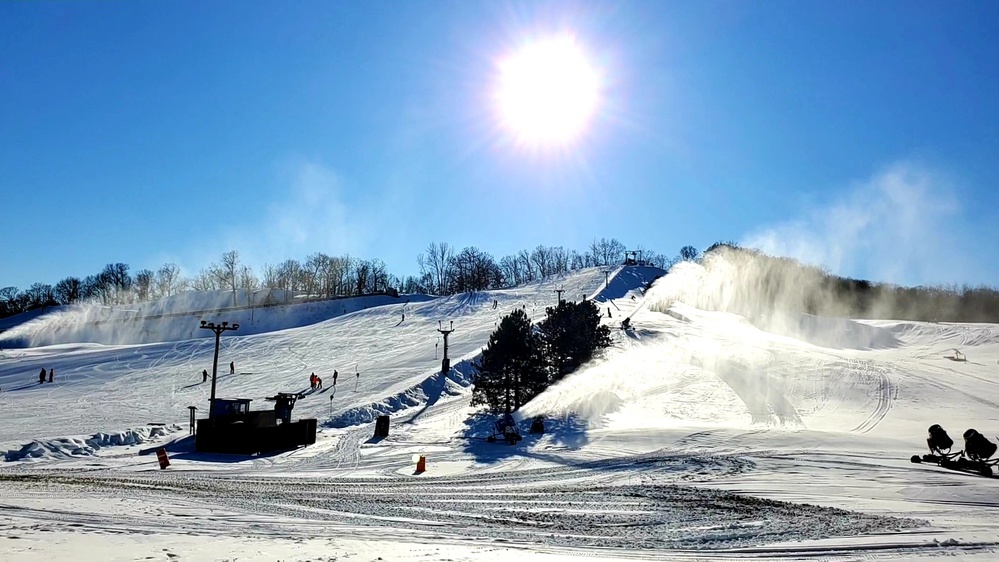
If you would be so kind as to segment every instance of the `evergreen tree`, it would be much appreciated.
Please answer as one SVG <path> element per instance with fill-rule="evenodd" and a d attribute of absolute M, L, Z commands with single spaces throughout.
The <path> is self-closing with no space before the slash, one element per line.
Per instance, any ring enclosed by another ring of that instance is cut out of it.
<path fill-rule="evenodd" d="M 484 351 L 474 381 L 472 404 L 486 404 L 494 412 L 513 412 L 544 389 L 548 382 L 540 341 L 525 311 L 518 309 L 502 319 L 498 328 L 492 333 L 487 347 Z"/>
<path fill-rule="evenodd" d="M 610 329 L 600 324 L 601 314 L 595 303 L 585 300 L 579 303 L 562 301 L 555 307 L 546 308 L 547 318 L 539 326 L 550 369 L 552 382 L 558 381 L 567 374 L 572 372 L 585 362 L 591 359 L 596 348 L 610 346 Z"/>

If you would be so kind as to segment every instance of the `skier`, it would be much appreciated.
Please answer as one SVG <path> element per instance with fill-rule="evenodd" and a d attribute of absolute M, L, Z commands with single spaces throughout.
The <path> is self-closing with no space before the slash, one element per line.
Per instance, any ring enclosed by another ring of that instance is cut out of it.
<path fill-rule="evenodd" d="M 321 378 L 317 376 L 315 380 L 316 380 L 316 388 L 317 390 L 321 390 L 322 388 L 322 380 Z"/>
<path fill-rule="evenodd" d="M 230 374 L 235 374 L 235 370 L 234 361 L 230 362 Z"/>
<path fill-rule="evenodd" d="M 41 384 L 45 383 L 46 377 L 46 369 L 42 367 L 39 377 L 39 384 Z"/>
<path fill-rule="evenodd" d="M 203 371 L 203 382 L 207 382 L 208 378 L 208 374 L 206 369 L 204 370 Z"/>
<path fill-rule="evenodd" d="M 316 376 L 314 372 L 313 372 L 310 377 L 310 388 L 315 391 L 316 385 Z"/>
<path fill-rule="evenodd" d="M 55 370 L 50 368 L 48 374 L 48 382 L 51 383 L 53 382 L 54 371 Z"/>
<path fill-rule="evenodd" d="M 338 375 L 338 372 L 335 370 L 334 369 L 333 378 L 333 385 L 335 388 L 336 384 Z"/>

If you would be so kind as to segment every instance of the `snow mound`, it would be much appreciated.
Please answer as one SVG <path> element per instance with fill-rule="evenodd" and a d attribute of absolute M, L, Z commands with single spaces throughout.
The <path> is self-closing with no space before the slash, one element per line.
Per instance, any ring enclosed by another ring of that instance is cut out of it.
<path fill-rule="evenodd" d="M 291 303 L 269 302 L 265 305 L 213 308 L 217 303 L 209 297 L 220 296 L 216 293 L 191 293 L 187 300 L 167 299 L 134 307 L 105 307 L 94 305 L 79 305 L 56 308 L 11 327 L 0 335 L 4 347 L 37 347 L 73 343 L 95 343 L 107 345 L 129 345 L 212 337 L 212 331 L 200 329 L 201 320 L 240 324 L 238 335 L 252 335 L 306 326 L 380 306 L 432 300 L 431 296 L 419 295 L 390 296 L 378 294 L 311 302 Z"/>
<path fill-rule="evenodd" d="M 378 416 L 390 414 L 421 405 L 426 409 L 438 401 L 443 395 L 454 396 L 461 394 L 463 390 L 471 386 L 473 375 L 476 371 L 473 360 L 462 360 L 452 367 L 448 373 L 444 374 L 437 372 L 420 383 L 403 391 L 378 402 L 349 409 L 334 417 L 324 424 L 327 427 L 340 428 L 370 423 L 376 420 Z"/>
<path fill-rule="evenodd" d="M 635 292 L 641 296 L 645 289 L 656 280 L 666 274 L 665 270 L 656 267 L 638 266 L 628 266 L 616 271 L 606 286 L 592 299 L 601 302 L 623 298 Z"/>
<path fill-rule="evenodd" d="M 76 457 L 95 456 L 100 449 L 117 446 L 124 446 L 141 444 L 161 438 L 169 434 L 184 429 L 180 425 L 173 424 L 165 426 L 152 426 L 135 429 L 127 429 L 123 432 L 115 433 L 97 433 L 88 438 L 72 437 L 47 440 L 35 440 L 25 445 L 19 450 L 10 450 L 5 453 L 4 459 L 9 462 L 18 461 L 31 461 L 54 460 Z"/>
<path fill-rule="evenodd" d="M 752 323 L 759 329 L 780 335 L 802 340 L 816 346 L 839 349 L 865 350 L 894 348 L 899 346 L 900 342 L 891 330 L 843 318 L 832 318 L 804 314 L 793 316 L 774 316 L 753 318 Z"/>

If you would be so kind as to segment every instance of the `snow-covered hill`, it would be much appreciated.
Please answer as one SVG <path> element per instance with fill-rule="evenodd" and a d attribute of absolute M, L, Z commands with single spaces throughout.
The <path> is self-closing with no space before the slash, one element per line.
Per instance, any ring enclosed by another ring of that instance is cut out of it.
<path fill-rule="evenodd" d="M 265 395 L 307 389 L 309 373 L 320 374 L 329 390 L 299 400 L 294 417 L 317 417 L 322 428 L 317 444 L 296 451 L 252 458 L 194 453 L 186 439 L 188 406 L 206 407 L 210 383 L 202 383 L 202 369 L 212 370 L 213 338 L 190 339 L 194 318 L 159 318 L 159 343 L 100 345 L 44 316 L 10 331 L 38 342 L 57 332 L 63 344 L 5 349 L 0 354 L 0 445 L 14 461 L 0 463 L 0 512 L 9 522 L 0 549 L 24 558 L 56 555 L 74 545 L 90 545 L 93 534 L 144 532 L 145 540 L 128 539 L 117 553 L 140 558 L 160 548 L 191 559 L 324 559 L 352 555 L 389 559 L 564 559 L 584 552 L 590 558 L 783 559 L 918 558 L 950 553 L 990 560 L 999 554 L 999 502 L 993 501 L 999 481 L 908 463 L 909 455 L 922 452 L 926 426 L 940 422 L 956 439 L 969 426 L 992 436 L 999 428 L 999 327 L 788 316 L 751 318 L 686 305 L 680 277 L 667 276 L 643 290 L 662 271 L 626 266 L 609 274 L 596 268 L 514 289 L 423 300 L 401 298 L 350 311 L 288 309 L 297 327 L 279 330 L 242 330 L 221 340 L 219 396 L 253 398 L 252 409 L 266 408 Z M 502 315 L 521 307 L 539 321 L 558 288 L 570 299 L 595 298 L 613 329 L 613 346 L 524 407 L 518 416 L 525 431 L 533 415 L 546 415 L 547 431 L 513 447 L 488 443 L 470 400 L 471 365 Z M 449 341 L 454 370 L 440 376 L 440 322 L 455 329 Z M 379 412 L 393 415 L 390 437 L 373 439 L 371 421 Z M 166 443 L 173 466 L 160 472 L 154 457 L 137 452 Z M 413 454 L 428 457 L 427 473 L 413 475 Z M 55 369 L 54 383 L 37 384 L 40 368 Z M 59 534 L 39 533 L 38 524 L 60 526 Z M 618 328 L 627 316 L 635 329 Z M 968 361 L 953 361 L 955 347 Z"/>

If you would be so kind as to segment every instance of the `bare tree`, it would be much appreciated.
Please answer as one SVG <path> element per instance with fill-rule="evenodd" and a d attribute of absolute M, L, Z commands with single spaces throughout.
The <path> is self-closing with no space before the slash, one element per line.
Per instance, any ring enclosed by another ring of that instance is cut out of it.
<path fill-rule="evenodd" d="M 524 282 L 520 262 L 515 255 L 509 255 L 504 257 L 500 261 L 499 266 L 503 278 L 507 286 L 517 286 Z"/>
<path fill-rule="evenodd" d="M 555 246 L 550 248 L 551 264 L 553 274 L 563 274 L 569 271 L 569 254 L 563 246 Z"/>
<path fill-rule="evenodd" d="M 605 263 L 604 265 L 612 265 L 623 261 L 623 255 L 626 249 L 626 246 L 615 238 L 612 238 L 607 241 L 602 240 L 604 249 Z"/>
<path fill-rule="evenodd" d="M 286 300 L 290 300 L 294 292 L 302 290 L 302 276 L 301 274 L 302 268 L 299 262 L 293 259 L 289 259 L 281 263 L 278 267 L 278 286 L 286 291 Z"/>
<path fill-rule="evenodd" d="M 348 294 L 351 283 L 351 278 L 354 259 L 347 255 L 346 256 L 332 257 L 330 265 L 330 271 L 332 294 L 337 295 L 343 295 Z"/>
<path fill-rule="evenodd" d="M 278 269 L 268 264 L 264 264 L 262 271 L 262 282 L 264 287 L 269 289 L 280 288 L 280 277 Z"/>
<path fill-rule="evenodd" d="M 418 256 L 418 262 L 421 266 L 421 274 L 425 273 L 429 273 L 433 282 L 436 293 L 441 295 L 446 294 L 450 294 L 447 284 L 448 279 L 451 278 L 450 268 L 453 257 L 453 248 L 445 242 L 437 243 L 431 242 L 428 247 L 425 255 Z"/>
<path fill-rule="evenodd" d="M 204 292 L 218 290 L 220 286 L 219 283 L 219 276 L 217 275 L 218 269 L 202 269 L 191 281 L 192 290 Z"/>
<path fill-rule="evenodd" d="M 53 288 L 51 285 L 40 283 L 34 283 L 26 292 L 28 299 L 28 305 L 31 309 L 50 306 L 57 304 Z"/>
<path fill-rule="evenodd" d="M 181 287 L 180 274 L 180 269 L 176 264 L 170 263 L 166 263 L 159 268 L 156 274 L 156 291 L 159 297 L 167 297 L 179 292 Z"/>
<path fill-rule="evenodd" d="M 654 266 L 659 268 L 668 270 L 673 264 L 673 260 L 664 255 L 660 253 L 650 253 L 646 258 L 647 263 Z"/>
<path fill-rule="evenodd" d="M 605 265 L 601 259 L 602 252 L 600 243 L 594 238 L 590 245 L 589 249 L 587 253 L 589 260 L 588 266 L 598 266 Z"/>
<path fill-rule="evenodd" d="M 233 296 L 233 307 L 237 306 L 238 271 L 239 261 L 239 253 L 235 250 L 231 250 L 222 254 L 221 259 L 221 276 L 222 285 L 226 288 L 230 288 Z"/>
<path fill-rule="evenodd" d="M 133 280 L 129 274 L 129 265 L 122 263 L 107 264 L 100 275 L 106 284 L 108 289 L 111 303 L 120 304 L 129 300 Z"/>
<path fill-rule="evenodd" d="M 526 250 L 520 250 L 517 255 L 517 259 L 521 266 L 521 271 L 523 279 L 523 282 L 530 282 L 536 279 L 537 277 L 531 258 L 531 254 Z"/>
<path fill-rule="evenodd" d="M 452 277 L 450 285 L 454 291 L 461 292 L 478 291 L 498 287 L 502 279 L 502 273 L 490 254 L 484 252 L 474 247 L 467 247 L 454 257 L 450 268 Z"/>
<path fill-rule="evenodd" d="M 101 274 L 87 276 L 83 281 L 81 291 L 81 295 L 82 299 L 96 301 L 104 305 L 108 305 L 112 304 L 112 289 L 109 281 L 107 277 Z"/>
<path fill-rule="evenodd" d="M 75 303 L 81 300 L 82 292 L 82 282 L 79 278 L 73 277 L 68 277 L 56 283 L 55 290 L 55 295 L 58 302 L 65 305 Z"/>
<path fill-rule="evenodd" d="M 681 248 L 679 252 L 679 256 L 681 260 L 686 261 L 691 261 L 696 260 L 699 254 L 698 250 L 692 246 L 687 245 Z"/>
<path fill-rule="evenodd" d="M 243 265 L 240 270 L 238 283 L 240 288 L 246 292 L 248 303 L 250 298 L 250 294 L 260 287 L 260 283 L 249 266 Z"/>
<path fill-rule="evenodd" d="M 135 275 L 134 288 L 136 299 L 141 302 L 147 301 L 151 299 L 154 285 L 155 274 L 150 269 L 145 269 L 138 271 Z"/>
<path fill-rule="evenodd" d="M 539 276 L 543 278 L 552 274 L 552 260 L 551 249 L 542 245 L 538 245 L 531 253 L 531 260 L 533 263 Z"/>
<path fill-rule="evenodd" d="M 386 265 L 382 260 L 375 258 L 369 261 L 370 268 L 371 290 L 374 291 L 385 291 L 388 287 L 388 280 L 389 276 Z"/>
<path fill-rule="evenodd" d="M 361 295 L 366 293 L 369 287 L 369 277 L 371 266 L 367 260 L 360 260 L 360 259 L 355 262 L 354 275 L 354 290 L 353 294 L 357 295 Z"/>
<path fill-rule="evenodd" d="M 400 288 L 401 292 L 413 294 L 427 292 L 426 287 L 422 279 L 410 275 L 403 279 Z"/>
<path fill-rule="evenodd" d="M 311 278 L 312 286 L 309 290 L 310 293 L 327 298 L 334 294 L 333 258 L 323 253 L 319 252 L 314 254 L 307 256 L 304 268 L 308 271 Z"/>
<path fill-rule="evenodd" d="M 17 288 L 13 286 L 0 288 L 0 312 L 4 317 L 22 312 L 23 310 L 19 302 L 19 292 Z"/>

